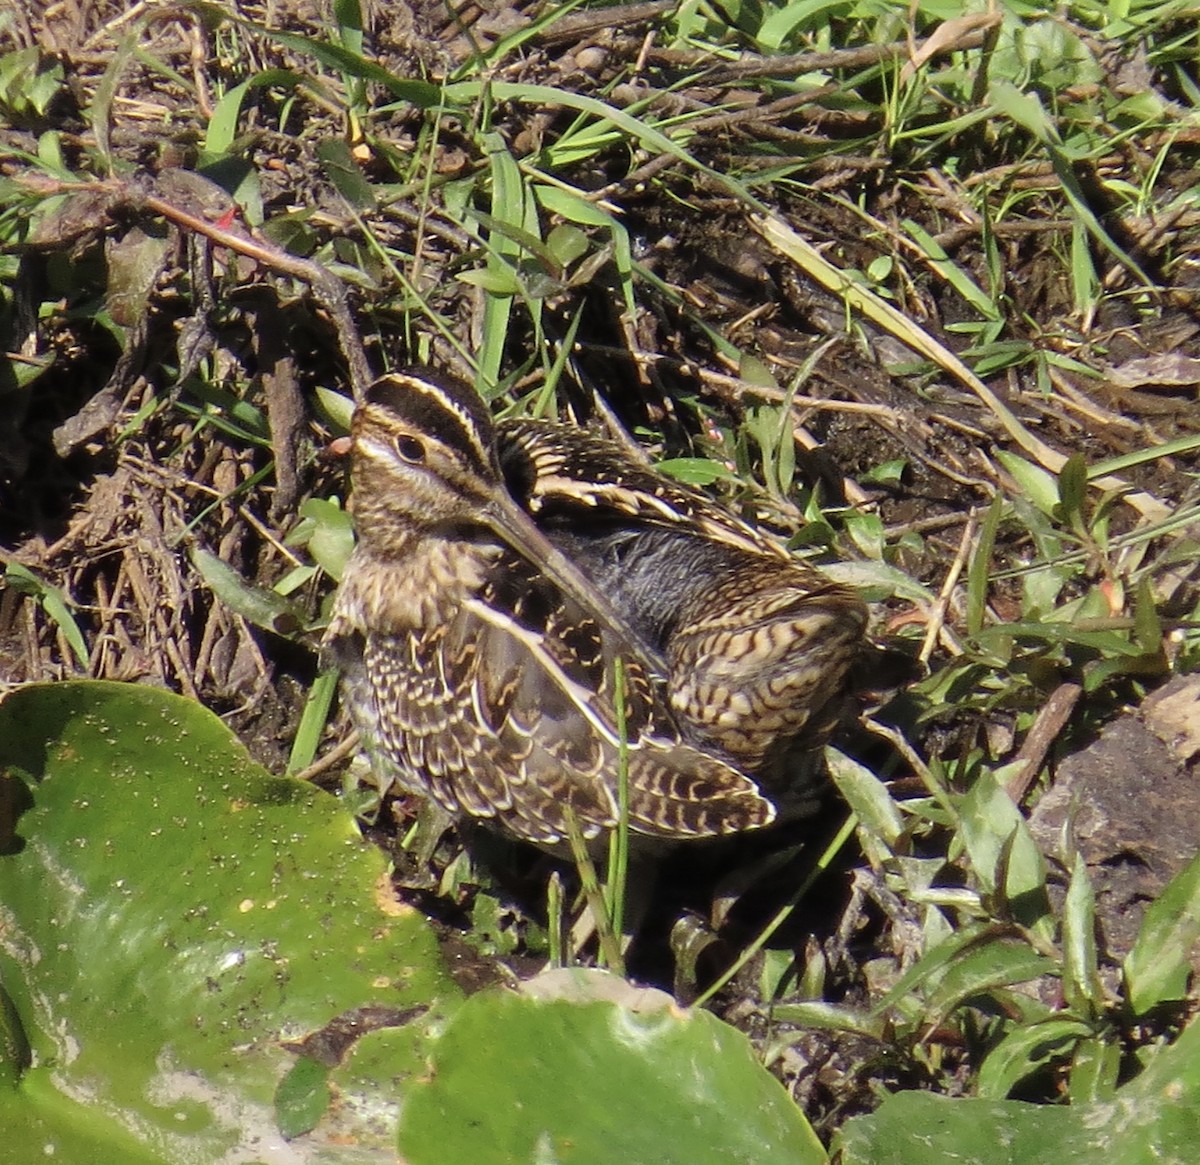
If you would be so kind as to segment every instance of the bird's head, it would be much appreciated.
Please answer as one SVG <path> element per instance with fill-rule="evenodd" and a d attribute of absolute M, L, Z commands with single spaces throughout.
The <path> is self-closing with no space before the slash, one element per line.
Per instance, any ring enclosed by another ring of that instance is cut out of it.
<path fill-rule="evenodd" d="M 478 524 L 482 511 L 494 496 L 501 480 L 495 449 L 493 422 L 485 404 L 469 385 L 422 369 L 393 372 L 372 383 L 355 411 L 351 431 L 352 503 L 360 538 L 389 540 L 400 530 L 407 534 Z"/>

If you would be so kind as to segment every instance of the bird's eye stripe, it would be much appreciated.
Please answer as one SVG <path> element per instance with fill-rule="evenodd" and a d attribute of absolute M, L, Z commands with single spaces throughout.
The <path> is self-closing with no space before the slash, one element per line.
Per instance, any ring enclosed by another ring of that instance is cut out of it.
<path fill-rule="evenodd" d="M 393 424 L 398 421 L 420 432 L 435 433 L 440 443 L 452 449 L 482 476 L 494 476 L 493 428 L 490 415 L 482 401 L 466 386 L 460 387 L 429 374 L 393 373 L 376 382 L 367 392 L 367 406 L 380 409 Z"/>

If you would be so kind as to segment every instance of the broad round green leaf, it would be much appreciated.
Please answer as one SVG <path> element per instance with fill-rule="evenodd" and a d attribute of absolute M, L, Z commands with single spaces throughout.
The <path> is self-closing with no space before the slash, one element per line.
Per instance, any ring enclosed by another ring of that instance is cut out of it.
<path fill-rule="evenodd" d="M 498 989 L 475 995 L 455 1016 L 435 1048 L 432 1073 L 411 1090 L 401 1118 L 400 1151 L 408 1165 L 512 1165 L 554 1162 L 563 1165 L 611 1165 L 622 1162 L 661 1165 L 825 1165 L 826 1156 L 806 1120 L 776 1080 L 760 1066 L 746 1037 L 705 1011 L 680 1009 L 660 993 L 637 992 L 602 972 L 552 972 L 564 988 L 536 998 Z"/>
<path fill-rule="evenodd" d="M 0 911 L 0 982 L 11 999 L 6 1077 L 17 1082 L 0 1093 L 0 1122 L 12 1160 L 39 1160 L 51 1152 L 60 1165 L 124 1159 L 194 1162 L 328 1159 L 312 1086 L 301 1118 L 294 1086 L 281 1120 L 290 1132 L 317 1125 L 313 1136 L 285 1147 L 274 1097 L 301 1050 L 330 1067 L 329 1082 L 339 1094 L 338 1130 L 340 1161 L 386 1161 L 403 1080 L 422 1070 L 426 1051 L 417 1037 L 372 1080 L 337 1083 L 361 1031 L 408 1022 L 424 1033 L 439 1021 L 429 1005 L 458 999 L 425 919 L 389 899 L 384 856 L 365 843 L 336 799 L 296 780 L 272 777 L 258 766 L 217 718 L 192 702 L 151 687 L 80 681 L 19 689 L 0 706 Z M 371 1113 L 356 1124 L 345 1110 Z"/>

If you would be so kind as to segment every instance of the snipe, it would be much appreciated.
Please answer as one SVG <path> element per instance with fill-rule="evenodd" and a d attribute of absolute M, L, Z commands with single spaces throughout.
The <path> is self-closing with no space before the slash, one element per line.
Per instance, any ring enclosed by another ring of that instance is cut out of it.
<path fill-rule="evenodd" d="M 355 412 L 352 430 L 352 502 L 359 538 L 336 599 L 325 644 L 343 671 L 343 693 L 375 767 L 403 787 L 433 798 L 450 813 L 491 820 L 521 838 L 550 847 L 567 836 L 572 819 L 587 838 L 616 825 L 618 757 L 622 741 L 616 713 L 615 660 L 622 660 L 630 826 L 633 832 L 667 838 L 707 837 L 758 828 L 774 819 L 777 807 L 754 776 L 775 783 L 788 754 L 820 744 L 829 704 L 839 693 L 865 624 L 865 609 L 853 594 L 794 562 L 782 550 L 705 499 L 645 469 L 609 443 L 563 426 L 513 421 L 497 434 L 483 401 L 466 385 L 421 370 L 387 375 L 371 387 Z"/>

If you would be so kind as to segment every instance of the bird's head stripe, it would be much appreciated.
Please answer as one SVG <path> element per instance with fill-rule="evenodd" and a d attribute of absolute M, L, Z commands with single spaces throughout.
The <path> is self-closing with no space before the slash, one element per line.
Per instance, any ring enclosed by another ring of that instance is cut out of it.
<path fill-rule="evenodd" d="M 493 421 L 482 399 L 468 386 L 437 375 L 426 370 L 394 372 L 380 378 L 367 389 L 365 405 L 384 410 L 393 417 L 407 423 L 419 432 L 434 435 L 460 455 L 482 476 L 496 475 Z"/>

